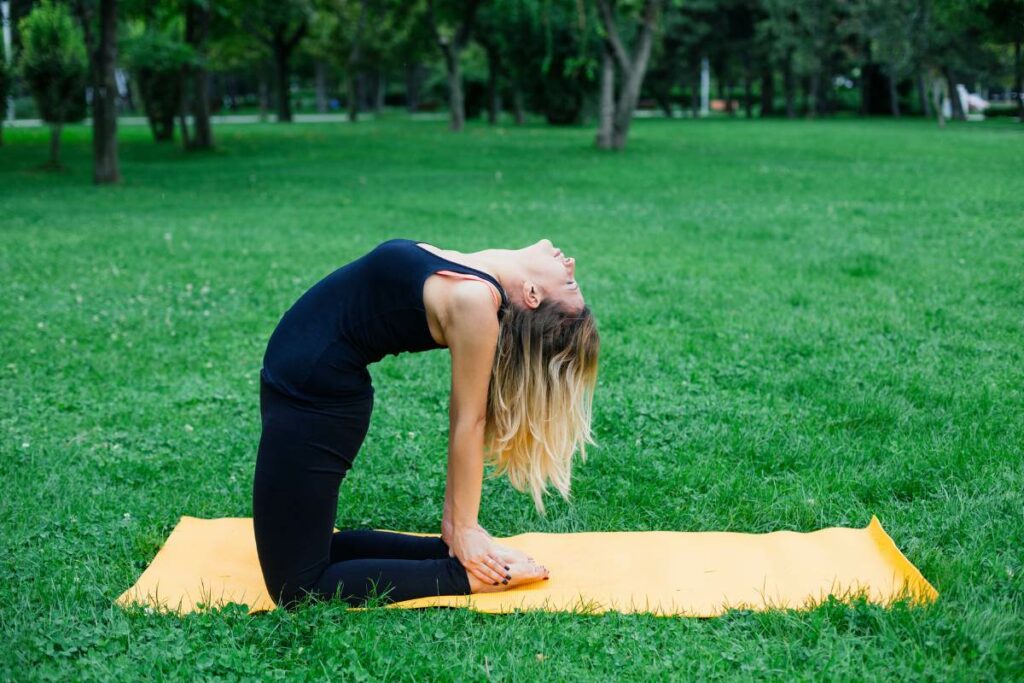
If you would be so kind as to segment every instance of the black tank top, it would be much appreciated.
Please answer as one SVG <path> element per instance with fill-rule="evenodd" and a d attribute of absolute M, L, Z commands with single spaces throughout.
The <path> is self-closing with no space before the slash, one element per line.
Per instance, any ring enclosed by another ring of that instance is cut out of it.
<path fill-rule="evenodd" d="M 303 294 L 284 315 L 272 334 L 264 356 L 261 376 L 264 382 L 281 392 L 302 400 L 357 399 L 372 396 L 373 388 L 367 366 L 389 355 L 442 348 L 430 334 L 423 298 L 423 286 L 428 277 L 442 269 L 477 276 L 494 284 L 502 297 L 497 317 L 502 318 L 508 304 L 507 294 L 495 278 L 485 272 L 451 261 L 418 246 L 414 240 L 393 239 L 379 245 L 369 253 L 331 273 Z"/>

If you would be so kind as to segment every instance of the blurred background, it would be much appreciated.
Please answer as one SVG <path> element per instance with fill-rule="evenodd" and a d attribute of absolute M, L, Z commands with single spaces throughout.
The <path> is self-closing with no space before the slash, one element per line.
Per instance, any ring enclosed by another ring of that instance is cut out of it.
<path fill-rule="evenodd" d="M 97 183 L 117 181 L 116 117 L 125 125 L 149 125 L 154 140 L 196 149 L 212 148 L 216 123 L 358 120 L 394 111 L 447 120 L 457 132 L 468 118 L 523 123 L 534 117 L 551 125 L 595 125 L 598 147 L 625 147 L 631 117 L 807 117 L 842 116 L 933 117 L 938 122 L 1012 116 L 1022 121 L 1021 46 L 1024 35 L 1024 0 L 271 0 L 87 0 L 59 1 L 3 0 L 3 59 L 0 83 L 7 127 L 49 125 L 58 139 L 63 125 L 92 119 Z M 51 140 L 50 163 L 59 166 L 59 139 Z"/>

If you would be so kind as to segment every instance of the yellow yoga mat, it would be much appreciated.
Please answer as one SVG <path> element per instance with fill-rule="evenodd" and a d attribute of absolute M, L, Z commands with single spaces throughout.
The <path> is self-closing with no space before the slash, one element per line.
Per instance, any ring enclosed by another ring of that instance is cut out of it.
<path fill-rule="evenodd" d="M 528 553 L 549 568 L 551 579 L 498 593 L 421 598 L 392 603 L 385 608 L 452 606 L 494 613 L 533 609 L 600 613 L 608 610 L 711 618 L 729 609 L 810 608 L 832 594 L 843 600 L 859 595 L 883 605 L 905 596 L 916 602 L 932 602 L 939 594 L 902 554 L 874 516 L 864 529 L 830 528 L 809 533 L 782 531 L 763 534 L 657 531 L 632 532 L 528 533 L 496 539 L 500 543 Z M 251 518 L 200 519 L 184 516 L 137 583 L 116 599 L 120 605 L 137 604 L 183 613 L 230 603 L 245 604 L 253 613 L 275 607 L 265 588 L 257 559 Z"/>

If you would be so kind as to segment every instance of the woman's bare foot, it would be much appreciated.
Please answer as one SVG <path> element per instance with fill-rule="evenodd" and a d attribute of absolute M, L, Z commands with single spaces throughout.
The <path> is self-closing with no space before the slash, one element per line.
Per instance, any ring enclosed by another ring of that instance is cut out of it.
<path fill-rule="evenodd" d="M 506 573 L 512 577 L 505 583 L 499 582 L 496 586 L 492 583 L 486 583 L 468 571 L 467 573 L 472 593 L 481 593 L 500 592 L 517 586 L 544 580 L 548 578 L 549 572 L 546 568 L 533 562 L 514 562 L 508 565 L 509 569 Z"/>

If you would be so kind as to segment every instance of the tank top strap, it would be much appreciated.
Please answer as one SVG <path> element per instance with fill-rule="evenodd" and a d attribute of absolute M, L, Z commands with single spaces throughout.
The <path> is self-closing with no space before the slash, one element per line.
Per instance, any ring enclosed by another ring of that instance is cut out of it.
<path fill-rule="evenodd" d="M 432 273 L 441 273 L 457 277 L 481 280 L 491 285 L 494 290 L 498 294 L 499 316 L 509 300 L 507 294 L 496 279 L 488 273 L 443 257 L 422 247 L 414 240 L 405 240 L 417 253 L 425 255 L 446 266 L 436 269 L 432 266 L 428 269 Z"/>
<path fill-rule="evenodd" d="M 460 279 L 481 281 L 489 286 L 491 294 L 496 306 L 500 307 L 502 303 L 502 297 L 500 292 L 496 286 L 491 282 L 479 276 L 471 274 L 458 272 L 450 270 L 440 270 L 435 273 Z"/>

